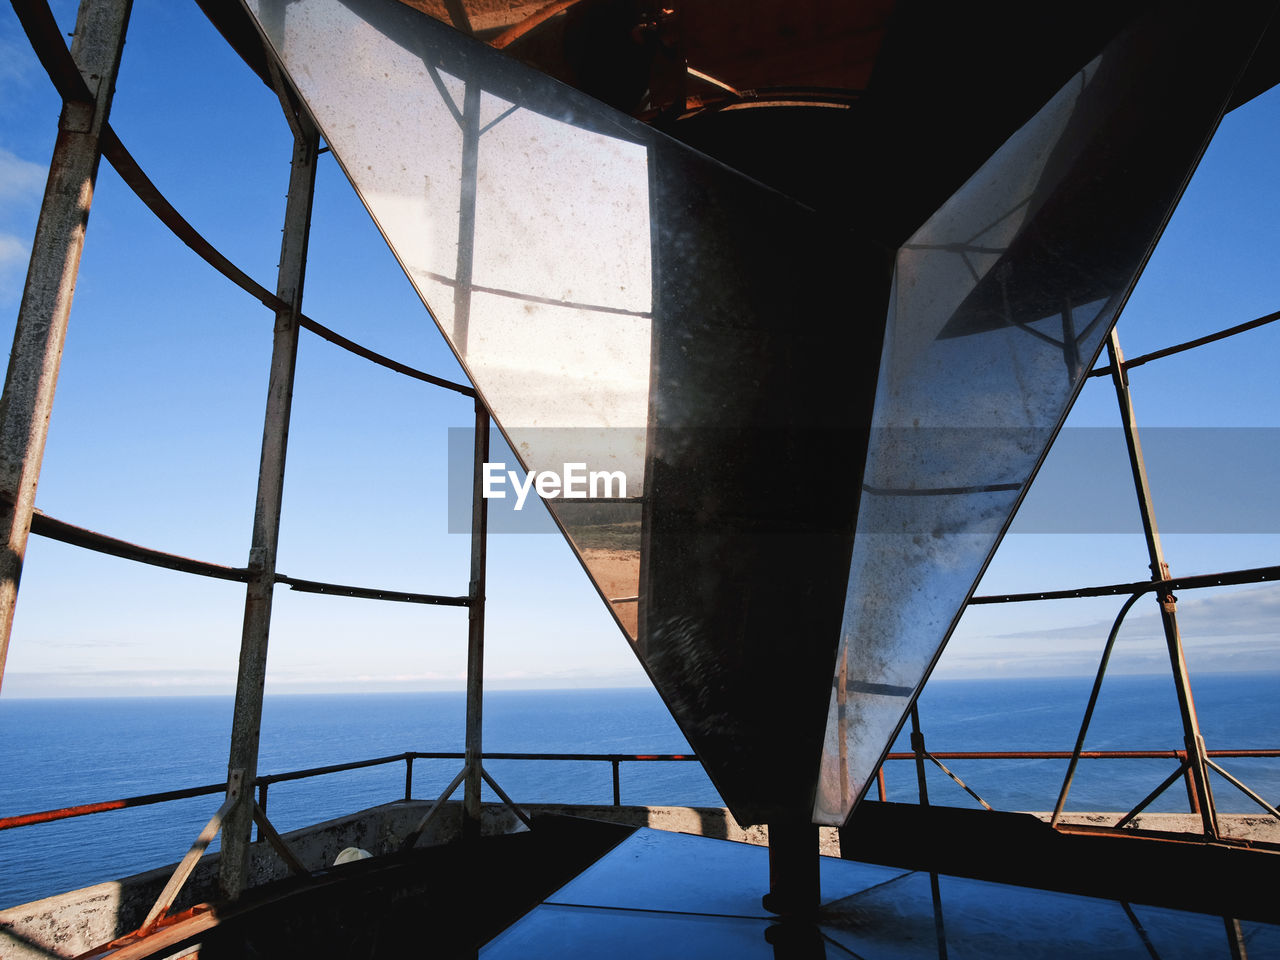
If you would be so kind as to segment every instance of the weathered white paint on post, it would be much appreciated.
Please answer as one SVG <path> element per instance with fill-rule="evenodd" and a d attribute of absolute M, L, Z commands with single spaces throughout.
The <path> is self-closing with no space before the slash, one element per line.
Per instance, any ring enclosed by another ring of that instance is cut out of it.
<path fill-rule="evenodd" d="M 7 545 L 0 551 L 0 678 L 2 682 L 22 569 L 70 311 L 100 157 L 100 137 L 106 125 L 132 0 L 81 0 L 71 52 L 94 102 L 64 104 L 28 269 L 0 409 L 0 522 Z"/>
<path fill-rule="evenodd" d="M 228 770 L 243 770 L 247 787 L 224 824 L 219 879 L 221 891 L 226 898 L 237 899 L 247 883 L 253 806 L 251 786 L 257 775 L 258 750 L 285 467 L 302 298 L 319 136 L 306 117 L 291 116 L 295 139 L 276 294 L 291 308 L 277 313 L 276 319 L 249 566 L 252 577 L 247 587 Z"/>

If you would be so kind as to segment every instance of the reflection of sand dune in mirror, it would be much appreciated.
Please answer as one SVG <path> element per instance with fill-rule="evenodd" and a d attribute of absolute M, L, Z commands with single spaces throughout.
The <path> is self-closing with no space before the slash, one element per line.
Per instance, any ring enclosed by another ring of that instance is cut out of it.
<path fill-rule="evenodd" d="M 591 575 L 610 602 L 611 607 L 632 642 L 637 638 L 638 606 L 637 596 L 639 585 L 640 555 L 638 550 L 631 551 L 593 548 L 582 550 L 582 557 Z"/>
<path fill-rule="evenodd" d="M 639 580 L 642 505 L 634 501 L 616 500 L 612 501 L 570 505 L 567 501 L 556 501 L 558 514 L 586 568 L 632 641 L 637 638 Z"/>

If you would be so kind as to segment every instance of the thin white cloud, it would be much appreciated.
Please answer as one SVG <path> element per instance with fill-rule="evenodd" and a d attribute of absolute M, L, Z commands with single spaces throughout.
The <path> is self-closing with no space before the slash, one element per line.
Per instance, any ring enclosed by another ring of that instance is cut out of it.
<path fill-rule="evenodd" d="M 1266 585 L 1259 587 L 1201 597 L 1190 594 L 1180 595 L 1177 611 L 1181 633 L 1186 637 L 1273 637 L 1280 644 L 1280 586 Z M 1027 630 L 992 635 L 991 639 L 1048 640 L 1105 639 L 1111 627 L 1110 620 L 1095 620 L 1090 622 L 1059 627 Z M 1131 638 L 1163 635 L 1159 614 L 1153 611 L 1139 612 L 1145 601 L 1139 601 L 1138 607 L 1125 620 L 1122 637 Z M 1154 608 L 1154 600 L 1148 600 L 1144 603 Z"/>
<path fill-rule="evenodd" d="M 25 242 L 10 234 L 0 233 L 0 304 L 7 308 L 17 304 L 20 299 L 30 253 L 29 248 Z"/>
<path fill-rule="evenodd" d="M 41 197 L 47 174 L 45 166 L 21 158 L 5 148 L 0 147 L 0 203 L 26 203 L 37 202 Z"/>
<path fill-rule="evenodd" d="M 29 247 L 19 238 L 10 234 L 0 233 L 0 270 L 10 270 L 19 265 L 25 266 L 29 256 Z"/>
<path fill-rule="evenodd" d="M 1196 671 L 1214 672 L 1253 671 L 1280 671 L 1280 586 L 1269 584 L 1245 589 L 1207 594 L 1189 591 L 1179 597 L 1178 622 L 1189 665 Z M 969 634 L 940 661 L 937 674 L 950 677 L 1068 675 L 1093 673 L 1112 622 L 1110 618 L 1048 628 L 1035 628 L 989 635 Z M 1170 669 L 1160 619 L 1152 599 L 1144 599 L 1126 619 L 1110 673 L 1157 673 Z"/>

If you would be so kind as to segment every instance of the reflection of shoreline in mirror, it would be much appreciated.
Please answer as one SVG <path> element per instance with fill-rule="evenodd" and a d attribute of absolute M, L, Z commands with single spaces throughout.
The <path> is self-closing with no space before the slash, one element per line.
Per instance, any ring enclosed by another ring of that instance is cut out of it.
<path fill-rule="evenodd" d="M 556 511 L 584 565 L 632 643 L 638 639 L 638 622 L 642 527 L 642 503 L 619 501 L 599 503 L 571 504 L 562 500 L 555 505 Z"/>

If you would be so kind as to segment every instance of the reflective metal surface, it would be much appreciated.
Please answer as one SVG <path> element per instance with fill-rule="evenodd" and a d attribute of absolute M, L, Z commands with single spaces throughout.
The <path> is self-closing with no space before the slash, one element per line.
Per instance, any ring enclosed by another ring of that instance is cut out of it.
<path fill-rule="evenodd" d="M 855 499 L 843 486 L 814 510 L 816 477 L 859 473 L 887 278 L 885 257 L 855 257 L 847 227 L 393 0 L 254 0 L 248 3 L 338 158 L 525 468 L 560 472 L 571 462 L 626 474 L 625 494 L 547 502 L 721 793 L 741 821 L 767 820 L 778 810 L 805 817 L 810 806 L 848 561 Z M 866 294 L 877 306 L 853 324 L 848 298 Z"/>
<path fill-rule="evenodd" d="M 1232 25 L 1185 5 L 1146 16 L 1085 66 L 900 248 L 897 259 L 822 763 L 814 814 L 815 823 L 841 824 L 867 786 L 937 657 L 1097 353 L 1224 105 L 1250 44 L 1249 15 Z M 1194 77 L 1185 70 L 1189 57 L 1198 65 Z"/>
<path fill-rule="evenodd" d="M 1215 121 L 1262 16 L 1260 9 L 1161 8 L 1089 61 L 1120 25 L 1105 16 L 1066 43 L 1047 37 L 1044 57 L 1012 56 L 984 80 L 983 116 L 935 160 L 899 156 L 905 130 L 951 111 L 927 70 L 937 51 L 905 52 L 889 31 L 887 87 L 863 104 L 728 110 L 666 127 L 719 157 L 718 161 L 395 0 L 245 0 L 324 135 L 525 468 L 563 473 L 571 463 L 626 474 L 625 490 L 547 503 L 737 820 L 841 823 L 857 799 L 951 629 Z"/>

